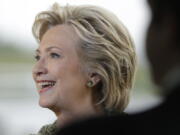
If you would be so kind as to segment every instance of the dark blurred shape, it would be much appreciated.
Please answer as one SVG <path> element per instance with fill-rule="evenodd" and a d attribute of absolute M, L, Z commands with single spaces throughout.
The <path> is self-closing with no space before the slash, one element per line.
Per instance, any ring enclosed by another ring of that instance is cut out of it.
<path fill-rule="evenodd" d="M 179 32 L 179 7 L 178 0 L 170 0 L 172 1 L 164 0 L 148 0 L 152 13 L 152 18 L 149 27 L 147 35 L 147 54 L 151 65 L 152 71 L 152 75 L 154 79 L 155 83 L 161 87 L 162 91 L 166 96 L 165 101 L 160 105 L 155 107 L 150 110 L 136 114 L 125 116 L 116 115 L 116 116 L 105 117 L 101 117 L 79 122 L 71 125 L 61 130 L 57 135 L 68 135 L 75 134 L 82 135 L 92 134 L 90 135 L 99 134 L 104 135 L 123 134 L 127 134 L 134 133 L 132 134 L 154 135 L 154 134 L 161 135 L 180 135 L 180 111 L 179 107 L 180 99 L 180 55 Z"/>
<path fill-rule="evenodd" d="M 175 81 L 176 81 L 176 77 L 180 78 L 180 69 L 179 71 L 180 65 L 180 50 L 179 37 L 180 33 L 179 28 L 179 5 L 177 0 L 149 0 L 149 4 L 152 10 L 152 17 L 147 34 L 147 40 L 146 47 L 147 55 L 149 59 L 151 66 L 152 76 L 155 83 L 161 87 L 165 88 L 171 86 L 169 85 L 174 85 Z M 161 92 L 166 93 L 164 90 Z"/>

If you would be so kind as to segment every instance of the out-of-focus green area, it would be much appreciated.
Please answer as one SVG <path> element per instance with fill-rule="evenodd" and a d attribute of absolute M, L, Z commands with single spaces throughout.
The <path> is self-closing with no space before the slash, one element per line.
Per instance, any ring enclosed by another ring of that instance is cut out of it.
<path fill-rule="evenodd" d="M 33 98 L 36 92 L 34 88 L 35 86 L 33 83 L 31 72 L 33 66 L 34 60 L 33 56 L 34 54 L 33 49 L 25 49 L 25 47 L 18 47 L 14 45 L 16 43 L 6 41 L 6 42 L 0 40 L 0 93 L 1 91 L 0 97 L 1 101 L 3 99 L 16 99 L 29 98 Z"/>
<path fill-rule="evenodd" d="M 32 55 L 33 51 L 31 50 L 29 50 L 18 48 L 14 46 L 9 44 L 7 45 L 3 45 L 0 43 L 1 44 L 0 47 L 0 63 L 16 63 L 14 64 L 19 63 L 32 63 L 33 61 L 33 53 Z"/>
<path fill-rule="evenodd" d="M 134 88 L 137 92 L 138 90 L 138 93 L 153 93 L 159 95 L 160 93 L 160 92 L 157 87 L 156 87 L 152 81 L 151 76 L 149 69 L 149 68 L 143 66 L 139 66 L 137 71 L 135 79 Z"/>

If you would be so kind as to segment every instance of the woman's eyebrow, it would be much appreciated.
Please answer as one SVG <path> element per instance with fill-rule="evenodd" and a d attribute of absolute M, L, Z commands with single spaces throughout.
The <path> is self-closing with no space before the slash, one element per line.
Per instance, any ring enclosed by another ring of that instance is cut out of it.
<path fill-rule="evenodd" d="M 58 50 L 62 51 L 62 49 L 58 47 L 52 46 L 53 47 L 49 47 L 44 50 L 47 52 L 53 49 L 60 49 Z M 41 52 L 40 49 L 36 49 L 35 51 L 36 53 L 40 53 Z"/>
<path fill-rule="evenodd" d="M 46 48 L 46 50 L 47 52 L 53 49 L 57 49 L 61 51 L 62 51 L 62 49 L 58 47 L 54 46 Z"/>

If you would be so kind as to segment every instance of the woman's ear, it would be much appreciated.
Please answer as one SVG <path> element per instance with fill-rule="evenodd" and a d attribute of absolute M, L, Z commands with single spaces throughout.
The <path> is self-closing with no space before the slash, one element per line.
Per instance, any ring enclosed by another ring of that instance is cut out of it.
<path fill-rule="evenodd" d="M 88 87 L 92 87 L 98 84 L 101 80 L 100 76 L 96 73 L 88 73 L 88 82 L 87 83 Z"/>

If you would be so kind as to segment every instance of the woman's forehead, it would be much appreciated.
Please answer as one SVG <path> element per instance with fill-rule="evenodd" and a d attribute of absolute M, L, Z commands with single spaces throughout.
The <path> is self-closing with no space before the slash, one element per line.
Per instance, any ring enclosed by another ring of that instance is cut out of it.
<path fill-rule="evenodd" d="M 43 36 L 41 41 L 40 44 L 46 44 L 50 43 L 63 45 L 71 44 L 75 44 L 79 43 L 79 39 L 80 40 L 78 35 L 76 33 L 72 26 L 68 25 L 58 25 L 53 27 L 52 27 L 48 30 L 46 32 Z"/>

